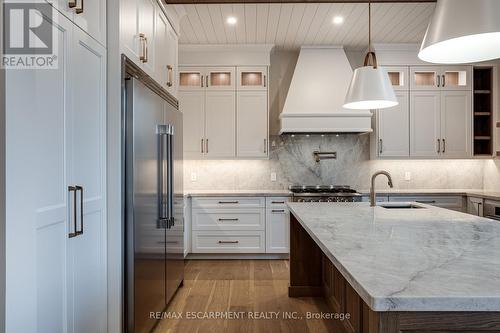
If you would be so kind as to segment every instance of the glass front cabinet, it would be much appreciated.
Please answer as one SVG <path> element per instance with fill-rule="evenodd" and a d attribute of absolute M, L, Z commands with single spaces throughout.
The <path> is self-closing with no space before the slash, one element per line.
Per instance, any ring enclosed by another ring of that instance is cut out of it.
<path fill-rule="evenodd" d="M 237 70 L 238 90 L 267 90 L 268 81 L 267 72 L 267 67 L 263 66 L 259 67 L 238 67 Z"/>
<path fill-rule="evenodd" d="M 411 90 L 471 90 L 471 66 L 415 66 L 410 68 Z"/>

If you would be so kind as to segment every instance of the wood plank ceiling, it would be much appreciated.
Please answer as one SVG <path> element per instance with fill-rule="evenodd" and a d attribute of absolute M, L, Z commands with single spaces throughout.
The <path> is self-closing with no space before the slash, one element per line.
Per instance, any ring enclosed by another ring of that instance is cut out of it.
<path fill-rule="evenodd" d="M 318 3 L 208 4 L 196 4 L 171 5 L 181 17 L 180 44 L 273 44 L 280 49 L 296 49 L 303 45 L 343 45 L 348 50 L 364 50 L 367 44 L 368 26 L 368 5 L 363 3 Z M 435 4 L 431 3 L 374 3 L 372 7 L 372 39 L 374 43 L 420 43 L 424 34 Z M 335 16 L 343 16 L 344 23 L 336 26 L 332 21 Z M 236 25 L 229 25 L 226 21 L 229 16 L 237 17 Z"/>

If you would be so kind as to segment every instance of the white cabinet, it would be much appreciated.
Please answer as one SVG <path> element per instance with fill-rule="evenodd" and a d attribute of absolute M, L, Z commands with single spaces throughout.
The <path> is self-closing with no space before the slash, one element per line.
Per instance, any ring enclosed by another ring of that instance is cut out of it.
<path fill-rule="evenodd" d="M 107 325 L 106 228 L 105 160 L 106 134 L 106 53 L 105 48 L 61 15 L 57 15 L 56 31 L 59 67 L 54 70 L 13 70 L 6 73 L 7 84 L 6 121 L 8 125 L 7 140 L 16 144 L 7 146 L 6 157 L 7 183 L 7 239 L 16 241 L 7 242 L 7 293 L 6 330 L 14 332 L 105 332 Z M 27 320 L 18 309 L 32 313 L 38 320 Z M 75 185 L 79 185 L 77 194 L 72 190 Z M 81 231 L 74 237 L 75 230 Z"/>
<path fill-rule="evenodd" d="M 286 204 L 289 198 L 283 197 L 271 197 L 266 199 L 266 253 L 289 253 L 289 233 L 290 213 Z"/>
<path fill-rule="evenodd" d="M 184 114 L 184 152 L 186 158 L 262 158 L 268 156 L 268 101 L 267 84 L 263 84 L 266 79 L 267 67 L 254 67 L 248 68 L 251 72 L 242 71 L 240 67 L 222 66 L 218 67 L 180 67 L 178 76 L 180 109 Z M 262 87 L 256 85 L 251 89 L 237 90 L 235 74 L 250 73 L 262 75 Z"/>
<path fill-rule="evenodd" d="M 467 212 L 470 214 L 478 216 L 484 216 L 483 207 L 484 200 L 481 198 L 472 197 L 468 197 L 467 200 Z"/>
<path fill-rule="evenodd" d="M 411 90 L 471 90 L 472 82 L 472 73 L 471 66 L 415 66 L 410 68 Z"/>
<path fill-rule="evenodd" d="M 106 45 L 106 0 L 57 0 L 55 1 L 46 1 L 53 5 L 57 10 L 77 25 L 83 30 L 103 45 Z"/>
<path fill-rule="evenodd" d="M 467 158 L 471 156 L 471 120 L 472 114 L 471 95 L 471 91 L 417 91 L 410 94 L 410 153 L 412 157 L 438 158 Z"/>
<path fill-rule="evenodd" d="M 237 91 L 237 130 L 237 155 L 241 157 L 266 157 L 268 153 L 268 99 L 266 91 Z"/>
<path fill-rule="evenodd" d="M 464 197 L 458 195 L 454 196 L 429 196 L 425 195 L 407 196 L 395 196 L 389 195 L 389 202 L 415 202 L 425 204 L 457 211 L 462 212 L 465 210 Z"/>
<path fill-rule="evenodd" d="M 268 80 L 267 75 L 267 67 L 263 66 L 258 67 L 237 67 L 237 90 L 256 90 L 267 91 Z"/>
<path fill-rule="evenodd" d="M 395 91 L 409 91 L 409 84 L 408 80 L 409 68 L 406 66 L 383 66 L 384 70 L 387 72 L 393 87 Z"/>
<path fill-rule="evenodd" d="M 161 10 L 156 10 L 155 37 L 155 64 L 154 77 L 157 82 L 170 93 L 176 98 L 178 86 L 177 80 L 178 46 L 178 37 L 164 14 Z"/>
<path fill-rule="evenodd" d="M 410 124 L 409 115 L 409 94 L 405 91 L 396 91 L 396 97 L 399 103 L 397 106 L 390 108 L 376 111 L 376 123 L 377 121 L 376 131 L 378 135 L 377 146 L 377 156 L 390 158 L 395 157 L 409 157 Z"/>

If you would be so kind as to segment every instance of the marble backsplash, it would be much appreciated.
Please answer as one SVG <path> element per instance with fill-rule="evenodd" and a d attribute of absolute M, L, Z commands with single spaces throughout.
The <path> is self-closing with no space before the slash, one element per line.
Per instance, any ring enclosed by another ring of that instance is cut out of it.
<path fill-rule="evenodd" d="M 265 160 L 186 160 L 184 164 L 184 186 L 187 191 L 191 190 L 262 189 L 285 189 L 290 184 L 338 184 L 349 185 L 358 190 L 369 189 L 371 173 L 379 169 L 390 171 L 394 181 L 394 188 L 399 189 L 480 189 L 485 187 L 483 175 L 486 167 L 496 176 L 495 182 L 500 183 L 499 162 L 480 160 L 369 160 L 369 135 L 341 134 L 339 135 L 284 135 L 271 137 L 270 158 Z M 316 151 L 337 151 L 337 160 L 324 160 L 319 163 L 315 162 L 312 153 Z M 387 181 L 379 176 L 378 188 L 387 188 Z M 271 172 L 277 173 L 277 181 L 271 181 Z M 409 181 L 405 180 L 405 171 L 412 175 Z M 192 173 L 196 173 L 196 181 L 191 180 Z"/>

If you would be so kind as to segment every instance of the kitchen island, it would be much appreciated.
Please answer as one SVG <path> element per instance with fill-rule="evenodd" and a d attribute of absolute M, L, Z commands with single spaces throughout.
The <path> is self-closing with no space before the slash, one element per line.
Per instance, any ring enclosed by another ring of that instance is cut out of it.
<path fill-rule="evenodd" d="M 370 207 L 368 203 L 290 203 L 290 278 L 289 297 L 324 296 L 334 312 L 349 313 L 351 317 L 341 323 L 346 332 L 390 332 L 410 331 L 441 332 L 500 331 L 500 222 L 423 204 L 416 204 L 414 208 L 398 208 Z"/>

